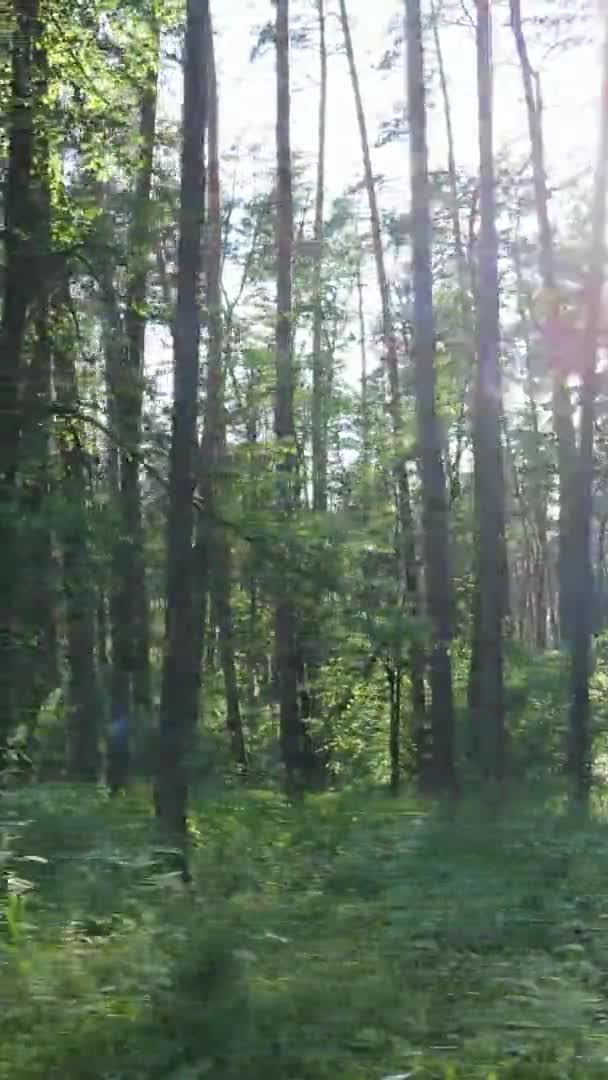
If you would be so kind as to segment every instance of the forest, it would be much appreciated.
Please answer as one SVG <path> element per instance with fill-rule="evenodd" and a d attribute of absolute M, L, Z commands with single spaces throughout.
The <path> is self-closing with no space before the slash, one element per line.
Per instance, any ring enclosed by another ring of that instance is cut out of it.
<path fill-rule="evenodd" d="M 0 3 L 0 1080 L 591 1080 L 608 1076 L 608 318 L 608 6 L 605 0 L 26 0 Z"/>

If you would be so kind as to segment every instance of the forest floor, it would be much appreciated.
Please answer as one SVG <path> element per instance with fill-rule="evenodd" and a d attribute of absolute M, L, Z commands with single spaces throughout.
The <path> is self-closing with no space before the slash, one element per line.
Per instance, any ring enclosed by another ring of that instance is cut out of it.
<path fill-rule="evenodd" d="M 0 1079 L 123 1080 L 141 1078 L 183 1080 L 381 1080 L 386 1077 L 498 1080 L 608 1077 L 608 822 L 600 812 L 594 822 L 576 826 L 547 805 L 485 821 L 478 808 L 465 808 L 450 823 L 419 803 L 368 793 L 311 797 L 302 808 L 289 808 L 276 794 L 228 792 L 201 800 L 195 814 L 194 886 L 184 887 L 174 875 L 160 872 L 145 790 L 110 802 L 101 794 L 58 784 L 6 794 L 0 805 L 0 856 L 6 886 L 0 900 Z"/>

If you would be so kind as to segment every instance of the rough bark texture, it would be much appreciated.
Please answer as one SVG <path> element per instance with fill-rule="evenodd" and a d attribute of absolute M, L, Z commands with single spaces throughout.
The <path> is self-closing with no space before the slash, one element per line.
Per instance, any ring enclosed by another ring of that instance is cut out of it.
<path fill-rule="evenodd" d="M 592 745 L 589 688 L 594 591 L 591 552 L 591 536 L 595 405 L 597 389 L 597 356 L 604 272 L 606 216 L 606 191 L 608 184 L 608 15 L 605 15 L 605 36 L 603 52 L 598 154 L 595 177 L 591 224 L 591 244 L 588 279 L 585 294 L 587 308 L 583 343 L 581 401 L 580 440 L 575 490 L 575 564 L 577 568 L 578 584 L 571 652 L 571 691 L 568 765 L 574 801 L 583 807 L 587 803 L 591 781 Z"/>
<path fill-rule="evenodd" d="M 183 133 L 181 164 L 177 297 L 174 355 L 174 395 L 170 460 L 167 552 L 167 592 L 165 644 L 160 713 L 160 753 L 157 795 L 157 811 L 169 829 L 179 837 L 185 838 L 188 790 L 187 759 L 197 721 L 200 677 L 195 655 L 195 617 L 193 607 L 194 566 L 193 561 L 193 504 L 199 371 L 201 246 L 204 211 L 204 136 L 206 128 L 208 0 L 188 0 L 185 43 Z"/>
<path fill-rule="evenodd" d="M 476 387 L 475 427 L 476 519 L 478 554 L 477 604 L 479 613 L 478 666 L 478 700 L 473 703 L 478 716 L 474 725 L 478 733 L 481 771 L 487 780 L 501 781 L 504 774 L 504 721 L 502 631 L 504 603 L 504 484 L 500 426 L 501 422 L 501 391 L 497 243 L 495 216 L 495 185 L 493 151 L 493 101 L 491 45 L 491 21 L 489 0 L 477 0 L 477 25 L 476 29 L 480 164 L 480 217 L 478 295 L 478 365 Z"/>
<path fill-rule="evenodd" d="M 431 227 L 423 53 L 420 0 L 406 0 L 406 26 L 412 241 L 413 318 L 413 354 L 415 377 L 417 425 L 422 487 L 424 546 L 427 607 L 432 625 L 430 663 L 433 782 L 438 790 L 449 790 L 455 787 L 454 750 L 454 714 L 450 652 L 451 626 L 451 584 L 449 568 L 448 512 L 439 423 L 436 408 L 435 377 L 435 340 L 431 254 Z"/>
<path fill-rule="evenodd" d="M 566 381 L 554 369 L 552 394 L 553 422 L 557 444 L 559 496 L 558 574 L 560 613 L 560 631 L 563 639 L 569 640 L 574 612 L 577 602 L 577 573 L 573 547 L 573 468 L 576 450 L 572 406 Z M 557 303 L 555 266 L 553 236 L 549 217 L 540 92 L 540 83 L 531 66 L 522 24 L 521 0 L 510 0 L 511 23 L 521 71 L 527 115 L 531 154 L 535 207 L 539 230 L 539 260 L 542 283 L 549 309 Z M 550 355 L 546 358 L 551 366 L 552 359 Z"/>

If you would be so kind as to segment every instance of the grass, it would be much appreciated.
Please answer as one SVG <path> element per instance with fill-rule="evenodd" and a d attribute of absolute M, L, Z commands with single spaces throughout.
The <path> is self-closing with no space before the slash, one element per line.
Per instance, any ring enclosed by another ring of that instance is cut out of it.
<path fill-rule="evenodd" d="M 175 1080 L 381 1080 L 386 1077 L 498 1080 L 552 1080 L 608 1077 L 608 826 L 599 810 L 593 822 L 575 825 L 544 804 L 485 821 L 478 808 L 465 806 L 451 822 L 412 799 L 392 800 L 377 794 L 317 796 L 296 810 L 268 792 L 231 792 L 201 800 L 193 814 L 195 887 L 188 891 L 159 863 L 145 791 L 110 802 L 100 793 L 56 785 L 12 792 L 0 803 L 0 854 L 6 886 L 0 900 L 0 1080 L 165 1078 Z"/>

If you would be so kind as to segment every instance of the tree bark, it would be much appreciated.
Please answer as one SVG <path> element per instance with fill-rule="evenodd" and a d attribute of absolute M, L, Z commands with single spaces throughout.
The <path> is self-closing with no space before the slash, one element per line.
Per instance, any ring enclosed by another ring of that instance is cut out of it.
<path fill-rule="evenodd" d="M 560 603 L 560 633 L 563 640 L 569 640 L 574 610 L 577 605 L 577 571 L 573 551 L 573 465 L 576 451 L 571 399 L 566 380 L 557 372 L 549 355 L 549 366 L 553 369 L 552 382 L 553 423 L 557 444 L 559 495 L 558 572 Z M 521 0 L 510 0 L 511 25 L 515 41 L 521 71 L 529 130 L 536 215 L 539 229 L 539 259 L 541 278 L 550 317 L 559 301 L 556 291 L 556 280 L 553 237 L 549 216 L 539 77 L 534 74 L 529 57 L 521 18 Z"/>
<path fill-rule="evenodd" d="M 0 561 L 0 768 L 3 761 L 9 736 L 18 719 L 15 678 L 16 674 L 15 608 L 19 570 L 17 531 L 17 476 L 21 430 L 20 391 L 23 346 L 28 305 L 31 299 L 37 258 L 36 235 L 37 216 L 33 188 L 35 137 L 37 44 L 40 31 L 38 0 L 13 0 L 15 26 L 11 41 L 11 96 L 8 121 L 8 163 L 4 191 L 4 219 L 6 254 L 5 280 L 0 331 L 0 550 L 2 554 Z"/>
<path fill-rule="evenodd" d="M 430 663 L 432 752 L 433 756 L 432 778 L 435 788 L 440 791 L 454 790 L 456 782 L 454 760 L 454 711 L 450 654 L 451 626 L 451 581 L 449 567 L 448 513 L 439 421 L 436 408 L 435 339 L 431 253 L 431 225 L 423 51 L 420 0 L 406 0 L 406 24 L 412 239 L 413 323 L 413 344 L 418 442 L 421 467 L 426 592 L 428 610 L 432 625 Z"/>
<path fill-rule="evenodd" d="M 578 587 L 571 652 L 571 671 L 568 764 L 573 802 L 584 809 L 587 805 L 590 791 L 592 763 L 592 744 L 589 690 L 594 593 L 591 554 L 591 537 L 595 403 L 597 391 L 597 356 L 604 274 L 606 215 L 606 191 L 608 184 L 608 14 L 604 14 L 605 32 L 602 60 L 598 155 L 595 174 L 591 224 L 591 244 L 588 279 L 585 294 L 587 307 L 583 341 L 581 399 L 580 440 L 575 487 L 575 561 L 578 577 Z"/>
<path fill-rule="evenodd" d="M 498 273 L 498 248 L 495 217 L 495 185 L 493 151 L 493 87 L 491 51 L 491 20 L 489 0 L 477 0 L 477 22 L 476 27 L 480 170 L 480 217 L 478 303 L 478 361 L 476 387 L 475 429 L 476 517 L 478 552 L 477 602 L 479 606 L 478 673 L 478 700 L 473 704 L 479 714 L 474 725 L 479 735 L 481 773 L 485 779 L 499 782 L 504 778 L 505 762 L 502 638 L 505 584 L 504 568 L 504 480 L 500 430 L 501 420 L 501 384 Z"/>
<path fill-rule="evenodd" d="M 201 248 L 205 184 L 204 139 L 206 124 L 209 15 L 208 0 L 188 0 L 186 21 L 183 123 L 180 194 L 177 297 L 174 352 L 174 394 L 170 459 L 167 553 L 167 581 L 165 647 L 161 692 L 157 807 L 160 817 L 180 841 L 185 841 L 188 792 L 187 760 L 197 722 L 200 675 L 196 662 L 195 619 L 193 600 L 194 574 L 193 544 L 195 463 L 199 373 Z"/>

